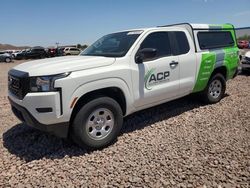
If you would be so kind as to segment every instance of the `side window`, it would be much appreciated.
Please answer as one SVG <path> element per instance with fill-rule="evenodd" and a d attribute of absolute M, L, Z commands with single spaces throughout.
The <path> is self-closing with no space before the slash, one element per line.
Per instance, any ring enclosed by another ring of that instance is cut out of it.
<path fill-rule="evenodd" d="M 175 40 L 175 44 L 173 48 L 173 54 L 175 55 L 179 55 L 188 53 L 190 49 L 189 43 L 185 33 L 181 31 L 174 31 L 176 32 L 171 32 L 171 33 L 173 36 Z"/>
<path fill-rule="evenodd" d="M 171 55 L 170 40 L 169 42 L 168 32 L 155 32 L 150 34 L 145 38 L 140 47 L 140 50 L 146 48 L 153 48 L 157 50 L 156 55 L 154 58 L 155 59 L 162 57 Z M 146 59 L 149 60 L 151 59 Z"/>
<path fill-rule="evenodd" d="M 212 31 L 208 32 L 198 32 L 198 37 L 200 48 L 201 49 L 208 49 L 219 48 L 223 47 L 234 46 L 234 41 L 233 39 L 230 31 Z"/>

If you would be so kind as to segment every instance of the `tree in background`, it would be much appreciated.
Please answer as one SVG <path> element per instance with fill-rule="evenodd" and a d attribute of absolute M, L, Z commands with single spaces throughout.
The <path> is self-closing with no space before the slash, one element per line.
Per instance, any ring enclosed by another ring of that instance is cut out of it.
<path fill-rule="evenodd" d="M 85 44 L 84 45 L 78 44 L 77 44 L 76 47 L 82 50 L 83 50 L 89 46 Z"/>
<path fill-rule="evenodd" d="M 245 34 L 244 36 L 238 37 L 238 40 L 245 40 L 250 41 L 250 35 Z"/>

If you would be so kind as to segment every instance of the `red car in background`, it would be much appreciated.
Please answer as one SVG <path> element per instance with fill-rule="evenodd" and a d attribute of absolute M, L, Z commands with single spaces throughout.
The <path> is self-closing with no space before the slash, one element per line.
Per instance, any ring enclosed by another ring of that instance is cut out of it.
<path fill-rule="evenodd" d="M 250 47 L 249 46 L 249 42 L 245 40 L 242 40 L 238 41 L 238 48 L 242 49 Z"/>
<path fill-rule="evenodd" d="M 56 48 L 48 48 L 47 51 L 48 57 L 55 57 L 56 55 Z"/>

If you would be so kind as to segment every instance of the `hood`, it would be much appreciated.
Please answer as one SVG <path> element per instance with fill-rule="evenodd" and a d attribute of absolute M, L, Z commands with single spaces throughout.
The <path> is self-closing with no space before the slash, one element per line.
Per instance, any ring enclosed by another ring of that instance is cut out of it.
<path fill-rule="evenodd" d="M 31 61 L 29 62 L 23 63 L 14 67 L 13 69 L 21 71 L 28 72 L 30 77 L 31 76 L 36 76 L 51 75 L 82 70 L 94 68 L 106 66 L 113 64 L 115 62 L 115 58 L 106 57 L 94 56 L 64 56 L 62 57 L 48 58 L 40 60 Z"/>

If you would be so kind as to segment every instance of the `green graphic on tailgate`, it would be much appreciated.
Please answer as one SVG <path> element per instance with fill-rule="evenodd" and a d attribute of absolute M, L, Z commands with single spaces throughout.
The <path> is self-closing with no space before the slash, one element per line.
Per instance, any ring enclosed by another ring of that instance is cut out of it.
<path fill-rule="evenodd" d="M 238 53 L 238 48 L 236 47 L 234 48 L 230 48 L 224 49 L 225 53 L 225 57 L 224 62 L 227 68 L 227 78 L 229 79 L 233 78 L 234 75 L 237 69 L 239 60 Z"/>
<path fill-rule="evenodd" d="M 226 65 L 228 73 L 227 74 L 227 78 L 230 79 L 233 77 L 238 67 L 239 58 L 238 54 L 239 50 L 237 46 L 237 42 L 235 32 L 233 25 L 229 24 L 226 24 L 222 25 L 222 27 L 223 29 L 228 30 L 230 31 L 234 41 L 234 47 L 224 48 L 225 55 L 224 64 Z"/>
<path fill-rule="evenodd" d="M 198 76 L 195 86 L 193 90 L 193 92 L 195 92 L 203 90 L 206 86 L 211 74 L 214 69 L 214 67 L 216 60 L 216 54 L 214 53 L 205 53 L 207 54 L 202 54 L 202 59 Z"/>

